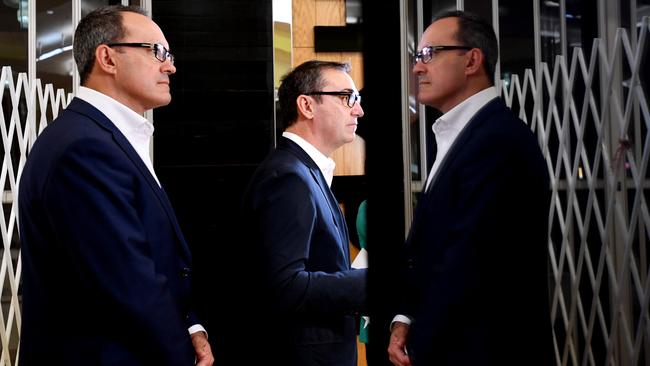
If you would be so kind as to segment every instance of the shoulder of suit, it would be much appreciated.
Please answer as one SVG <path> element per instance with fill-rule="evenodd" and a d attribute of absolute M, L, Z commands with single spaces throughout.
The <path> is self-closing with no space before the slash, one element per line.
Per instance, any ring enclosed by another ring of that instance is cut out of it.
<path fill-rule="evenodd" d="M 66 109 L 61 112 L 43 131 L 36 140 L 36 145 L 41 144 L 54 144 L 59 146 L 82 140 L 103 140 L 108 141 L 112 139 L 111 131 L 95 122 L 89 117 L 74 110 L 70 110 Z"/>
<path fill-rule="evenodd" d="M 535 138 L 528 125 L 519 118 L 501 101 L 497 98 L 484 107 L 475 117 L 480 119 L 480 121 L 475 121 L 469 132 L 467 143 L 485 147 L 494 146 L 499 146 L 498 151 L 506 152 L 520 149 L 522 145 L 527 145 Z"/>
<path fill-rule="evenodd" d="M 285 149 L 278 148 L 271 153 L 269 157 L 265 160 L 264 165 L 271 166 L 275 169 L 285 172 L 298 172 L 305 173 L 309 172 L 310 168 L 308 163 L 303 160 L 302 158 L 292 151 Z"/>

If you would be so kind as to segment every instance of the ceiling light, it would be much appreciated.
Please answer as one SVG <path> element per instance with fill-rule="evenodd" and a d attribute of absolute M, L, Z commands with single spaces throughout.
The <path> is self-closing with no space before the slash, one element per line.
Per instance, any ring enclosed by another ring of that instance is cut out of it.
<path fill-rule="evenodd" d="M 72 45 L 68 45 L 60 48 L 57 48 L 53 50 L 43 53 L 41 56 L 36 59 L 36 61 L 42 61 L 46 59 L 48 59 L 64 52 L 72 50 L 73 46 Z"/>

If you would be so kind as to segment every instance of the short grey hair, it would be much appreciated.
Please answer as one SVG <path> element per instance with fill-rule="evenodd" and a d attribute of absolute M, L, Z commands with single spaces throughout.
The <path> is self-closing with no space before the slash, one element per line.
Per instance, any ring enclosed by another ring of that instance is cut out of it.
<path fill-rule="evenodd" d="M 94 10 L 81 19 L 75 31 L 73 51 L 76 64 L 79 72 L 81 85 L 85 84 L 92 70 L 95 60 L 95 52 L 98 46 L 109 43 L 116 42 L 124 38 L 126 34 L 126 30 L 123 25 L 122 12 L 130 12 L 148 16 L 148 15 L 141 7 L 133 6 L 114 5 L 112 6 L 101 7 Z"/>

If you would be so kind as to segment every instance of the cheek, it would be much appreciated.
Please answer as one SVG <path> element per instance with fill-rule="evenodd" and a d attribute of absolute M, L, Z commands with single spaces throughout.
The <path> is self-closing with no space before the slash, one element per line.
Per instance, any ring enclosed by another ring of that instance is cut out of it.
<path fill-rule="evenodd" d="M 434 87 L 432 91 L 435 92 L 443 92 L 448 89 L 452 88 L 460 82 L 460 79 L 456 71 L 457 70 L 448 69 L 444 72 L 438 72 L 434 77 L 432 83 Z"/>
<path fill-rule="evenodd" d="M 143 84 L 144 84 L 142 80 L 137 78 L 132 74 L 122 79 L 121 82 L 122 85 L 127 92 L 134 95 L 141 95 L 144 88 Z"/>

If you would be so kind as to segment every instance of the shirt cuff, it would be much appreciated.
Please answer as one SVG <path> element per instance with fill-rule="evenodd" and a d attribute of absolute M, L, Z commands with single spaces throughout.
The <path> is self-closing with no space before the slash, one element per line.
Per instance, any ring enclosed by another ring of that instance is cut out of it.
<path fill-rule="evenodd" d="M 190 335 L 199 332 L 204 332 L 206 335 L 206 339 L 208 335 L 207 332 L 203 326 L 199 324 L 196 324 L 188 328 L 189 333 Z"/>
<path fill-rule="evenodd" d="M 393 326 L 395 322 L 400 322 L 410 326 L 412 322 L 412 319 L 409 317 L 404 315 L 398 314 L 393 319 L 390 324 L 389 331 L 392 331 Z"/>

